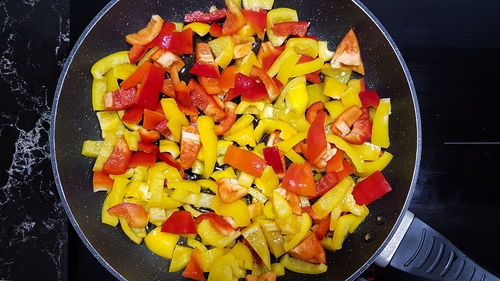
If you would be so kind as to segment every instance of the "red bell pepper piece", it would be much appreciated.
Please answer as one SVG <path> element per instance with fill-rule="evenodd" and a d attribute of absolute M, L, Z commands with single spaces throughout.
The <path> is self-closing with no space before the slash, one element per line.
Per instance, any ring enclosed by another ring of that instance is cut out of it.
<path fill-rule="evenodd" d="M 324 194 L 335 186 L 339 181 L 339 180 L 336 173 L 334 172 L 328 172 L 316 182 L 316 190 L 317 192 L 316 197 L 322 196 Z"/>
<path fill-rule="evenodd" d="M 240 28 L 244 26 L 246 22 L 244 18 L 240 8 L 238 6 L 234 1 L 235 0 L 226 0 L 225 2 L 228 9 L 226 19 L 223 25 L 222 30 L 222 34 L 225 35 L 230 35 L 234 34 L 238 32 Z"/>
<path fill-rule="evenodd" d="M 296 258 L 312 263 L 326 263 L 326 258 L 324 249 L 316 235 L 313 232 L 295 247 L 289 251 L 290 255 Z"/>
<path fill-rule="evenodd" d="M 169 153 L 159 153 L 158 156 L 158 158 L 167 164 L 177 169 L 178 169 L 179 173 L 181 174 L 182 178 L 185 178 L 185 174 L 183 170 L 179 161 L 175 160 L 171 154 Z"/>
<path fill-rule="evenodd" d="M 138 151 L 142 151 L 148 153 L 155 153 L 155 154 L 159 153 L 159 147 L 151 143 L 143 142 L 145 141 L 141 141 L 139 142 L 138 143 Z"/>
<path fill-rule="evenodd" d="M 342 151 L 337 148 L 337 152 L 336 153 L 328 162 L 326 167 L 326 171 L 327 173 L 332 172 L 338 172 L 342 170 L 343 170 L 343 160 L 344 158 L 343 151 Z"/>
<path fill-rule="evenodd" d="M 120 87 L 124 89 L 128 89 L 135 86 L 140 83 L 142 82 L 149 72 L 151 67 L 152 67 L 152 63 L 148 61 L 147 61 L 142 64 L 125 80 L 120 84 Z"/>
<path fill-rule="evenodd" d="M 104 96 L 104 103 L 106 110 L 110 111 L 114 111 L 127 109 L 135 105 L 136 99 L 136 92 L 135 88 L 131 88 L 127 89 L 120 88 L 112 92 L 106 93 Z"/>
<path fill-rule="evenodd" d="M 125 173 L 128 167 L 132 152 L 129 148 L 127 143 L 123 135 L 117 142 L 111 154 L 108 158 L 103 165 L 102 170 L 105 173 L 110 174 L 114 174 L 116 175 Z"/>
<path fill-rule="evenodd" d="M 129 167 L 134 168 L 138 166 L 146 166 L 150 167 L 155 165 L 156 159 L 156 153 L 136 152 L 132 155 L 132 156 L 129 163 Z"/>
<path fill-rule="evenodd" d="M 182 169 L 188 169 L 192 166 L 196 159 L 201 148 L 200 136 L 198 131 L 197 126 L 183 126 L 182 128 L 180 148 L 180 163 Z"/>
<path fill-rule="evenodd" d="M 308 196 L 316 196 L 316 189 L 313 175 L 311 165 L 307 162 L 301 164 L 297 163 L 292 163 L 288 168 L 283 179 L 282 184 L 284 188 L 299 195 Z"/>
<path fill-rule="evenodd" d="M 293 214 L 300 216 L 302 215 L 301 202 L 300 197 L 296 194 L 292 192 L 288 191 L 286 191 L 285 198 L 291 208 Z"/>
<path fill-rule="evenodd" d="M 166 119 L 162 121 L 155 126 L 155 130 L 166 138 L 170 140 L 173 140 L 173 135 L 171 131 L 168 127 L 168 119 L 167 121 Z"/>
<path fill-rule="evenodd" d="M 211 78 L 202 76 L 198 76 L 198 80 L 200 84 L 207 93 L 207 94 L 212 95 L 218 95 L 224 92 L 220 89 L 219 84 L 220 78 Z"/>
<path fill-rule="evenodd" d="M 217 194 L 222 202 L 227 203 L 231 203 L 239 199 L 248 194 L 248 189 L 245 187 L 239 185 L 237 179 L 232 179 L 224 177 L 217 180 L 216 183 L 218 186 L 218 190 Z"/>
<path fill-rule="evenodd" d="M 317 115 L 315 119 L 312 123 L 309 129 L 307 139 L 307 143 L 308 147 L 307 151 L 304 156 L 308 159 L 310 163 L 314 163 L 319 160 L 325 151 L 326 151 L 327 147 L 326 135 L 324 129 L 324 125 L 327 115 L 325 111 L 322 110 L 317 113 Z"/>
<path fill-rule="evenodd" d="M 207 218 L 210 222 L 211 226 L 215 229 L 220 233 L 224 235 L 231 235 L 235 230 L 231 225 L 230 223 L 226 221 L 223 217 L 215 213 L 211 212 L 207 212 L 197 217 L 195 220 L 196 223 L 200 223 Z"/>
<path fill-rule="evenodd" d="M 363 107 L 367 107 L 371 106 L 375 108 L 377 108 L 380 100 L 378 93 L 374 90 L 366 91 L 366 90 L 359 93 L 359 97 L 362 103 Z"/>
<path fill-rule="evenodd" d="M 267 12 L 266 10 L 262 9 L 258 11 L 248 10 L 242 9 L 242 13 L 246 21 L 259 36 L 260 39 L 262 34 L 264 34 L 266 26 Z"/>
<path fill-rule="evenodd" d="M 279 150 L 276 146 L 270 146 L 272 147 L 267 147 L 263 149 L 264 158 L 265 158 L 267 165 L 271 165 L 273 169 L 276 174 L 279 174 L 285 171 L 285 167 L 282 164 L 281 158 Z"/>
<path fill-rule="evenodd" d="M 226 116 L 223 120 L 220 121 L 218 125 L 215 126 L 214 130 L 217 136 L 218 135 L 222 135 L 230 129 L 234 123 L 237 117 L 237 114 L 235 113 L 237 106 L 238 105 L 232 102 L 226 102 L 225 110 Z"/>
<path fill-rule="evenodd" d="M 226 92 L 230 89 L 235 87 L 235 83 L 237 74 L 236 69 L 237 71 L 237 67 L 235 64 L 223 69 L 219 81 L 219 86 L 222 91 Z"/>
<path fill-rule="evenodd" d="M 142 56 L 147 52 L 147 48 L 146 47 L 141 45 L 136 44 L 134 45 L 133 45 L 129 51 L 128 55 L 130 63 L 131 63 L 135 64 L 138 60 L 139 61 Z"/>
<path fill-rule="evenodd" d="M 318 37 L 310 35 L 305 35 L 307 36 L 303 36 L 299 38 L 307 38 L 312 39 L 316 41 L 320 40 L 319 39 Z"/>
<path fill-rule="evenodd" d="M 107 191 L 112 189 L 114 181 L 109 176 L 109 175 L 103 172 L 94 171 L 93 178 L 93 190 L 94 192 L 103 191 Z"/>
<path fill-rule="evenodd" d="M 273 79 L 262 69 L 258 67 L 254 66 L 253 66 L 250 74 L 251 78 L 257 79 L 261 81 L 264 85 L 269 97 L 271 100 L 275 100 L 280 94 L 278 87 Z"/>
<path fill-rule="evenodd" d="M 251 89 L 247 92 L 243 93 L 242 98 L 242 100 L 253 102 L 259 101 L 262 100 L 268 100 L 269 98 L 268 92 L 263 84 L 257 84 L 256 86 Z"/>
<path fill-rule="evenodd" d="M 298 21 L 296 22 L 285 22 L 275 23 L 273 27 L 273 32 L 278 36 L 286 36 L 295 35 L 301 37 L 307 36 L 306 35 L 309 24 L 309 22 Z"/>
<path fill-rule="evenodd" d="M 190 278 L 199 281 L 206 281 L 206 279 L 204 275 L 203 274 L 202 265 L 202 261 L 201 252 L 196 248 L 192 251 L 191 256 L 189 262 L 184 270 L 182 274 L 183 277 Z"/>
<path fill-rule="evenodd" d="M 153 44 L 165 50 L 171 51 L 171 52 L 179 54 L 193 54 L 192 37 L 192 30 L 189 28 L 181 32 L 167 32 L 163 33 L 163 30 L 152 42 Z"/>
<path fill-rule="evenodd" d="M 276 77 L 272 77 L 274 78 L 272 79 L 275 83 L 279 91 L 281 91 L 281 90 L 284 86 L 282 82 L 281 84 L 281 80 L 280 82 Z"/>
<path fill-rule="evenodd" d="M 317 224 L 318 223 L 325 219 L 324 218 L 320 219 L 313 210 L 311 206 L 305 206 L 301 208 L 305 212 L 307 212 L 313 221 L 313 222 Z"/>
<path fill-rule="evenodd" d="M 159 43 L 164 36 L 173 32 L 176 30 L 176 27 L 174 23 L 170 22 L 164 22 L 164 23 L 160 32 L 152 41 L 145 46 L 148 49 L 159 45 Z"/>
<path fill-rule="evenodd" d="M 217 9 L 209 13 L 205 13 L 200 11 L 196 11 L 190 14 L 186 14 L 184 18 L 184 22 L 186 23 L 199 22 L 206 23 L 215 22 L 220 20 L 226 18 L 227 14 L 227 12 L 225 8 L 219 10 Z"/>
<path fill-rule="evenodd" d="M 237 73 L 235 81 L 233 91 L 231 97 L 226 96 L 226 100 L 230 100 L 238 96 L 250 91 L 257 85 L 257 82 L 249 77 L 241 73 Z"/>
<path fill-rule="evenodd" d="M 308 74 L 306 74 L 306 80 L 312 83 L 317 84 L 321 84 L 321 79 L 319 75 L 320 71 L 321 70 L 319 70 Z"/>
<path fill-rule="evenodd" d="M 134 227 L 143 227 L 147 225 L 149 220 L 148 213 L 145 211 L 143 206 L 133 203 L 121 203 L 108 209 L 107 212 L 111 215 L 117 216 L 121 218 L 125 218 L 129 226 Z"/>
<path fill-rule="evenodd" d="M 148 109 L 154 110 L 157 108 L 159 101 L 159 96 L 162 89 L 163 83 L 165 76 L 165 71 L 161 68 L 154 65 L 151 65 L 147 74 L 144 78 L 137 92 L 137 96 L 136 103 L 141 106 Z"/>
<path fill-rule="evenodd" d="M 313 123 L 317 116 L 320 111 L 324 110 L 324 106 L 322 102 L 320 101 L 318 101 L 310 105 L 306 113 L 306 120 L 311 124 Z"/>
<path fill-rule="evenodd" d="M 179 234 L 197 234 L 196 225 L 195 227 L 195 222 L 190 212 L 186 211 L 176 211 L 172 213 L 163 225 L 161 231 L 170 233 Z"/>
<path fill-rule="evenodd" d="M 311 229 L 320 241 L 321 240 L 325 237 L 329 230 L 330 224 L 330 217 L 328 214 L 326 217 L 313 225 Z"/>
<path fill-rule="evenodd" d="M 263 70 L 268 71 L 271 66 L 284 50 L 285 46 L 275 47 L 274 47 L 270 41 L 267 41 L 262 43 L 259 49 L 257 56 L 257 58 L 262 67 Z"/>
<path fill-rule="evenodd" d="M 360 81 L 360 92 L 366 91 L 366 87 L 364 78 L 361 78 Z"/>
<path fill-rule="evenodd" d="M 213 117 L 216 122 L 217 122 L 225 118 L 226 115 L 222 109 L 214 98 L 206 93 L 206 92 L 195 80 L 191 79 L 188 85 L 190 92 L 191 100 L 193 105 L 194 105 L 206 114 Z"/>
<path fill-rule="evenodd" d="M 151 130 L 147 130 L 142 127 L 140 128 L 139 129 L 139 134 L 141 139 L 146 142 L 151 143 L 156 141 L 160 139 L 160 135 L 157 131 Z"/>
<path fill-rule="evenodd" d="M 189 73 L 201 76 L 213 78 L 218 78 L 219 76 L 218 69 L 216 69 L 214 65 L 198 62 L 190 69 Z"/>
<path fill-rule="evenodd" d="M 222 35 L 222 27 L 218 24 L 214 22 L 211 26 L 209 32 L 212 37 L 221 37 Z"/>
<path fill-rule="evenodd" d="M 250 151 L 244 150 L 232 145 L 230 145 L 227 150 L 224 160 L 225 163 L 231 166 L 247 173 L 255 177 L 260 178 L 264 171 L 266 165 L 266 161 L 254 153 Z"/>
<path fill-rule="evenodd" d="M 149 130 L 154 130 L 157 125 L 161 122 L 166 119 L 166 118 L 163 113 L 158 113 L 157 111 L 153 111 L 145 108 L 144 113 L 143 128 Z"/>
<path fill-rule="evenodd" d="M 174 88 L 175 96 L 177 104 L 186 107 L 190 107 L 192 104 L 190 95 L 190 91 L 184 81 L 179 82 Z"/>
<path fill-rule="evenodd" d="M 371 138 L 372 126 L 373 122 L 371 120 L 367 119 L 363 119 L 359 118 L 354 124 L 348 135 L 342 136 L 343 139 L 350 143 L 355 144 L 362 144 Z"/>
<path fill-rule="evenodd" d="M 135 106 L 131 108 L 123 115 L 122 120 L 122 121 L 134 124 L 138 124 L 142 119 L 143 117 L 144 110 L 142 107 L 138 106 Z"/>
<path fill-rule="evenodd" d="M 174 85 L 173 80 L 170 78 L 165 78 L 165 80 L 164 80 L 161 92 L 168 96 L 172 98 L 175 98 Z"/>
<path fill-rule="evenodd" d="M 362 110 L 358 107 L 355 105 L 352 106 L 344 110 L 335 120 L 332 124 L 331 126 L 331 130 L 337 135 L 342 137 L 343 135 L 347 135 L 350 131 L 351 126 L 352 126 L 357 119 L 362 115 Z"/>
<path fill-rule="evenodd" d="M 367 178 L 358 183 L 354 188 L 352 193 L 355 200 L 358 205 L 366 205 L 381 197 L 388 192 L 393 190 L 380 171 L 376 171 L 371 175 Z"/>
<path fill-rule="evenodd" d="M 341 171 L 336 172 L 337 177 L 339 181 L 343 179 L 344 177 L 348 176 L 354 172 L 354 169 L 350 163 L 345 159 L 342 162 L 343 167 Z"/>

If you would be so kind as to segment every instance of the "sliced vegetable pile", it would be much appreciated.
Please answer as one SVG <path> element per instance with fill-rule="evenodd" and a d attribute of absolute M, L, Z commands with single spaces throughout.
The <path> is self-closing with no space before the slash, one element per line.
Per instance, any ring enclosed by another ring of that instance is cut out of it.
<path fill-rule="evenodd" d="M 327 43 L 307 34 L 308 22 L 299 21 L 296 10 L 285 8 L 272 9 L 273 0 L 226 0 L 227 7 L 219 10 L 214 7 L 207 13 L 199 11 L 185 15 L 184 24 L 164 21 L 160 16 L 154 14 L 146 27 L 125 37 L 131 50 L 114 53 L 96 62 L 91 70 L 93 76 L 92 101 L 101 126 L 103 141 L 85 141 L 82 154 L 95 158 L 93 190 L 108 192 L 102 210 L 102 222 L 114 226 L 120 225 L 127 236 L 138 245 L 143 241 L 157 255 L 170 259 L 170 272 L 183 270 L 183 276 L 197 280 L 205 280 L 204 272 L 208 272 L 208 280 L 274 280 L 285 273 L 285 269 L 306 274 L 318 274 L 327 271 L 325 250 L 340 250 L 348 233 L 353 233 L 369 212 L 367 205 L 392 189 L 380 172 L 393 158 L 389 152 L 388 117 L 390 113 L 390 99 L 380 99 L 376 91 L 366 90 L 363 79 L 351 79 L 352 71 L 365 74 L 359 47 L 353 29 L 349 31 L 334 52 L 328 50 Z M 197 77 L 185 82 L 183 71 L 187 71 Z M 195 35 L 208 42 L 192 45 Z M 197 60 L 193 66 L 185 67 L 191 56 Z"/>

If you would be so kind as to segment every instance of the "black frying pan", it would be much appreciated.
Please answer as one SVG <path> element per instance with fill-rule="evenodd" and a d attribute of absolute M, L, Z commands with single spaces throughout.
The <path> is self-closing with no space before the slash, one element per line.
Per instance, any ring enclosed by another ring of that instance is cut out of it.
<path fill-rule="evenodd" d="M 369 89 L 376 89 L 382 97 L 390 97 L 392 102 L 392 114 L 390 120 L 391 153 L 395 156 L 390 165 L 383 172 L 393 188 L 391 192 L 369 206 L 370 214 L 354 234 L 349 236 L 341 250 L 335 253 L 327 252 L 328 273 L 310 276 L 288 272 L 282 280 L 353 280 L 378 258 L 378 265 L 390 264 L 419 274 L 437 277 L 445 269 L 449 269 L 442 275 L 447 278 L 459 271 L 458 280 L 467 278 L 471 272 L 480 278 L 483 270 L 471 262 L 447 241 L 411 215 L 407 210 L 418 172 L 421 146 L 421 136 L 419 112 L 414 88 L 407 68 L 396 46 L 383 27 L 367 9 L 358 0 L 304 1 L 276 0 L 273 7 L 289 7 L 297 10 L 301 20 L 310 21 L 309 33 L 329 42 L 331 49 L 338 44 L 349 28 L 353 28 L 357 34 L 366 71 L 365 80 Z M 222 0 L 205 1 L 187 0 L 183 1 L 165 0 L 160 1 L 114 0 L 99 13 L 85 30 L 74 47 L 61 74 L 54 100 L 50 139 L 53 169 L 60 196 L 72 224 L 83 241 L 96 258 L 118 279 L 139 280 L 176 280 L 182 278 L 179 273 L 168 273 L 169 261 L 150 252 L 144 245 L 137 245 L 128 240 L 122 232 L 100 222 L 100 212 L 105 193 L 91 193 L 91 184 L 93 160 L 80 154 L 83 141 L 89 139 L 100 139 L 100 130 L 96 116 L 91 107 L 91 94 L 92 78 L 90 71 L 92 64 L 108 54 L 129 48 L 124 39 L 125 35 L 136 31 L 146 25 L 152 14 L 160 14 L 165 20 L 181 22 L 185 13 L 197 10 L 208 10 L 211 5 L 225 6 Z M 462 260 L 467 262 L 461 267 Z"/>

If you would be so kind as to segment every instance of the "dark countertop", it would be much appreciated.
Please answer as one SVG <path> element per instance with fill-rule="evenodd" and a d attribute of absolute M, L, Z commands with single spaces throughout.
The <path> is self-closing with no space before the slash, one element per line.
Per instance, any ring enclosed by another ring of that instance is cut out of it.
<path fill-rule="evenodd" d="M 419 178 L 410 208 L 416 215 L 443 234 L 477 262 L 495 273 L 500 275 L 500 261 L 497 257 L 500 247 L 498 236 L 500 229 L 500 186 L 495 175 L 500 155 L 500 130 L 498 112 L 499 97 L 496 85 L 500 72 L 498 68 L 500 61 L 500 6 L 494 0 L 477 2 L 459 0 L 425 1 L 386 1 L 364 0 L 363 2 L 385 26 L 400 49 L 412 74 L 420 105 L 423 133 L 423 150 Z M 71 47 L 90 20 L 107 1 L 30 0 L 18 1 L 0 1 L 0 86 L 2 98 L 0 105 L 0 219 L 0 280 L 113 280 L 112 276 L 94 259 L 83 245 L 68 222 L 55 186 L 49 159 L 48 131 L 50 124 L 50 109 L 58 76 Z M 414 279 L 390 269 L 380 269 L 373 266 L 363 275 L 378 280 L 407 280 Z"/>

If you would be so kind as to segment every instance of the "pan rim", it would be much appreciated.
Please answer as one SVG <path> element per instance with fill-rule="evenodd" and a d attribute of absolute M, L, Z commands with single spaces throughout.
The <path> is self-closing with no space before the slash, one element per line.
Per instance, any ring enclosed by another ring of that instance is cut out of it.
<path fill-rule="evenodd" d="M 59 77 L 52 105 L 51 114 L 51 124 L 49 134 L 50 156 L 54 178 L 61 201 L 67 215 L 73 227 L 84 244 L 98 261 L 114 276 L 120 280 L 127 280 L 104 259 L 91 244 L 81 229 L 71 210 L 63 190 L 59 175 L 55 150 L 55 136 L 56 114 L 57 109 L 61 92 L 66 76 L 76 54 L 84 40 L 97 23 L 119 0 L 111 0 L 91 21 L 79 37 L 72 49 L 67 59 Z M 356 278 L 370 266 L 392 238 L 397 230 L 410 204 L 417 180 L 420 166 L 422 143 L 422 134 L 420 112 L 416 92 L 410 72 L 398 47 L 383 25 L 360 0 L 350 0 L 356 5 L 368 16 L 382 33 L 388 42 L 395 54 L 404 72 L 408 86 L 409 86 L 415 112 L 416 132 L 417 137 L 415 163 L 410 187 L 403 206 L 396 222 L 384 241 L 371 257 L 346 280 L 353 280 Z"/>

